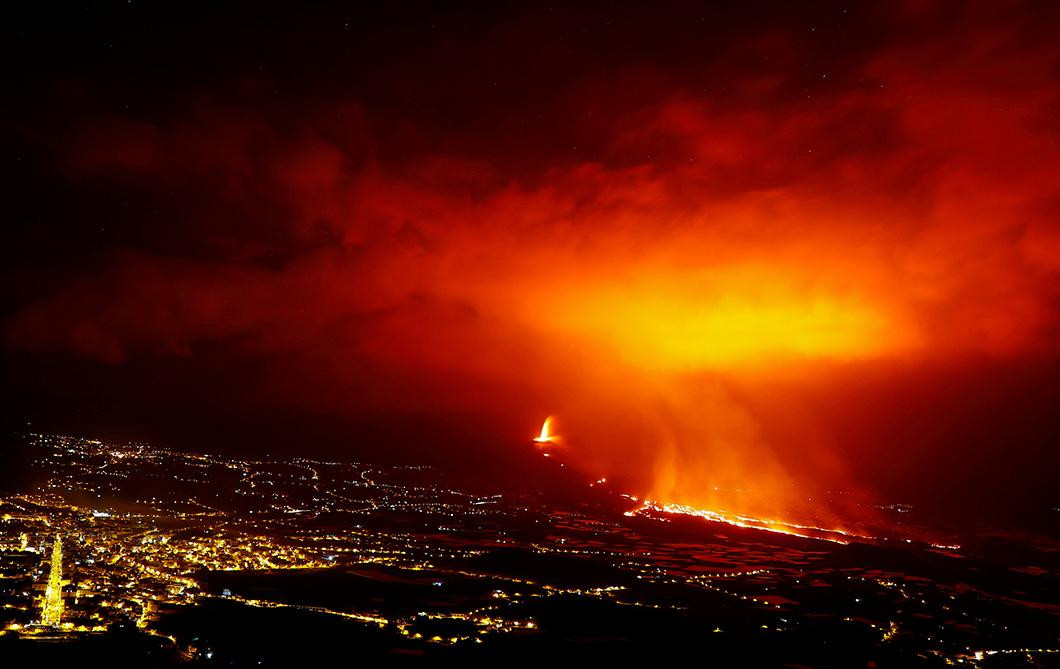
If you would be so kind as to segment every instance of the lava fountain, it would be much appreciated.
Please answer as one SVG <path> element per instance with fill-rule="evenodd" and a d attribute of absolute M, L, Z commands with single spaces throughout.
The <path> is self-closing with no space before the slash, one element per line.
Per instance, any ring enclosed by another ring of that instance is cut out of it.
<path fill-rule="evenodd" d="M 553 418 L 552 416 L 548 416 L 543 422 L 539 436 L 534 438 L 534 443 L 543 444 L 554 443 L 555 436 L 551 433 Z"/>

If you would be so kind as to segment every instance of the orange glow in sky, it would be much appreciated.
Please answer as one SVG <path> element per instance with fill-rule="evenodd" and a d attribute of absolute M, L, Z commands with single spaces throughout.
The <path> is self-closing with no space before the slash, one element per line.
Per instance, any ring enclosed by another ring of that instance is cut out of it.
<path fill-rule="evenodd" d="M 914 348 L 918 334 L 884 303 L 874 302 L 849 290 L 814 287 L 799 292 L 786 277 L 768 269 L 758 272 L 720 268 L 651 279 L 633 284 L 575 286 L 551 297 L 548 326 L 556 332 L 609 345 L 619 359 L 649 370 L 728 370 L 795 361 L 855 359 L 896 353 Z"/>
<path fill-rule="evenodd" d="M 230 416 L 299 416 L 312 426 L 330 424 L 358 450 L 404 448 L 407 456 L 515 471 L 534 452 L 526 435 L 549 412 L 559 420 L 566 467 L 658 503 L 816 527 L 845 526 L 822 502 L 833 491 L 966 495 L 1018 465 L 1046 492 L 1056 454 L 1060 313 L 1060 136 L 1057 131 L 1059 53 L 1053 33 L 994 2 L 965 11 L 931 3 L 884 3 L 861 17 L 866 35 L 838 59 L 817 32 L 751 21 L 740 33 L 723 30 L 701 55 L 669 64 L 670 45 L 648 58 L 611 63 L 595 48 L 585 70 L 563 54 L 536 84 L 461 88 L 412 66 L 387 95 L 360 101 L 355 85 L 277 106 L 181 91 L 161 117 L 89 115 L 33 138 L 57 137 L 40 162 L 56 173 L 47 194 L 91 186 L 94 215 L 76 234 L 111 240 L 109 203 L 143 202 L 135 226 L 82 264 L 67 250 L 18 283 L 31 287 L 2 325 L 5 348 L 42 363 L 38 376 L 59 398 L 79 387 L 88 407 L 124 405 L 95 396 L 98 388 L 141 403 L 144 417 L 196 407 L 220 425 Z M 534 440 L 559 460 L 551 416 Z M 165 397 L 155 367 L 186 384 Z M 149 403 L 130 389 L 144 378 L 160 391 Z M 286 88 L 232 83 L 232 91 Z M 461 65 L 449 73 L 455 82 L 471 72 Z"/>

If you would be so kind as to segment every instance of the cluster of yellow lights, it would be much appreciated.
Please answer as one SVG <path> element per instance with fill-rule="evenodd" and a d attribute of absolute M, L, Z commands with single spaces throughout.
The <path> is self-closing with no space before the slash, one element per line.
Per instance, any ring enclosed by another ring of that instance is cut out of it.
<path fill-rule="evenodd" d="M 54 541 L 51 562 L 50 574 L 43 601 L 41 615 L 41 624 L 47 626 L 60 627 L 63 610 L 62 589 L 62 548 L 60 536 L 57 534 Z"/>

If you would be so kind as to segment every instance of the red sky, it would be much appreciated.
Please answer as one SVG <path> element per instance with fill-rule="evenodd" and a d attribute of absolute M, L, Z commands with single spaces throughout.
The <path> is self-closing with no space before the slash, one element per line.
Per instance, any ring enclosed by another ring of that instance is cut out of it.
<path fill-rule="evenodd" d="M 370 46 L 343 47 L 341 18 L 329 12 L 286 28 L 267 22 L 229 41 L 208 41 L 192 66 L 97 63 L 75 71 L 48 68 L 37 83 L 53 105 L 28 102 L 9 119 L 34 162 L 34 190 L 71 203 L 48 208 L 49 222 L 18 239 L 38 247 L 49 234 L 74 236 L 57 255 L 14 264 L 23 283 L 4 328 L 5 346 L 41 403 L 67 382 L 88 396 L 96 374 L 114 402 L 146 391 L 177 412 L 201 410 L 194 399 L 137 387 L 142 381 L 208 384 L 200 402 L 230 406 L 241 421 L 273 411 L 359 423 L 397 422 L 371 438 L 417 441 L 420 454 L 442 425 L 445 458 L 484 457 L 512 463 L 545 416 L 553 413 L 570 462 L 587 475 L 621 477 L 636 492 L 691 504 L 715 504 L 714 487 L 756 490 L 755 511 L 789 507 L 811 490 L 852 489 L 893 496 L 1011 494 L 1018 478 L 1046 497 L 1055 480 L 1056 390 L 1060 225 L 1060 57 L 1055 10 L 1045 5 L 888 3 L 851 10 L 832 4 L 778 12 L 762 6 L 699 17 L 690 5 L 642 17 L 633 9 L 553 13 L 529 8 L 471 20 L 459 13 L 387 22 Z M 158 59 L 141 35 L 118 45 Z M 175 420 L 157 407 L 145 422 Z M 180 31 L 150 25 L 169 40 Z"/>

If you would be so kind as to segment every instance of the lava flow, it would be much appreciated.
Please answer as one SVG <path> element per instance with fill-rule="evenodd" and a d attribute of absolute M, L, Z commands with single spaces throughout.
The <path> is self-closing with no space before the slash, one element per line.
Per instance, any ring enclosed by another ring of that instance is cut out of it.
<path fill-rule="evenodd" d="M 835 528 L 826 528 L 775 519 L 766 519 L 719 509 L 702 509 L 683 504 L 663 502 L 649 499 L 640 500 L 636 497 L 626 494 L 621 495 L 633 501 L 640 501 L 640 506 L 630 511 L 624 512 L 626 516 L 657 514 L 694 516 L 714 522 L 725 523 L 735 526 L 833 542 L 841 544 L 849 544 L 852 540 L 873 541 L 879 539 L 873 536 Z M 553 416 L 548 416 L 543 422 L 540 433 L 533 440 L 536 446 L 543 449 L 556 444 L 557 436 L 552 432 L 554 420 Z M 600 478 L 589 486 L 593 486 L 606 482 L 607 478 Z M 546 449 L 543 456 L 551 458 L 551 453 Z"/>
<path fill-rule="evenodd" d="M 761 519 L 720 510 L 700 509 L 685 505 L 647 500 L 643 500 L 638 508 L 626 512 L 625 516 L 645 515 L 650 513 L 694 516 L 714 522 L 724 523 L 744 528 L 754 529 L 843 544 L 849 544 L 852 540 L 875 541 L 877 537 L 835 529 L 817 527 L 772 519 Z"/>
<path fill-rule="evenodd" d="M 762 517 L 720 508 L 701 508 L 687 504 L 662 501 L 623 493 L 619 495 L 638 504 L 637 508 L 624 512 L 627 517 L 641 516 L 666 521 L 670 520 L 665 516 L 687 516 L 738 527 L 845 545 L 855 542 L 877 543 L 891 541 L 923 543 L 936 549 L 957 550 L 961 546 L 951 543 L 940 543 L 936 541 L 937 537 L 928 537 L 907 527 L 900 532 L 894 527 L 878 518 L 866 528 L 857 531 L 838 527 L 839 519 L 830 527 L 792 520 L 784 520 L 774 517 Z M 533 438 L 534 445 L 543 450 L 543 457 L 552 457 L 549 447 L 555 446 L 558 438 L 553 432 L 554 416 L 548 416 L 543 423 L 539 435 Z M 589 484 L 592 488 L 607 482 L 607 478 L 602 477 Z"/>

